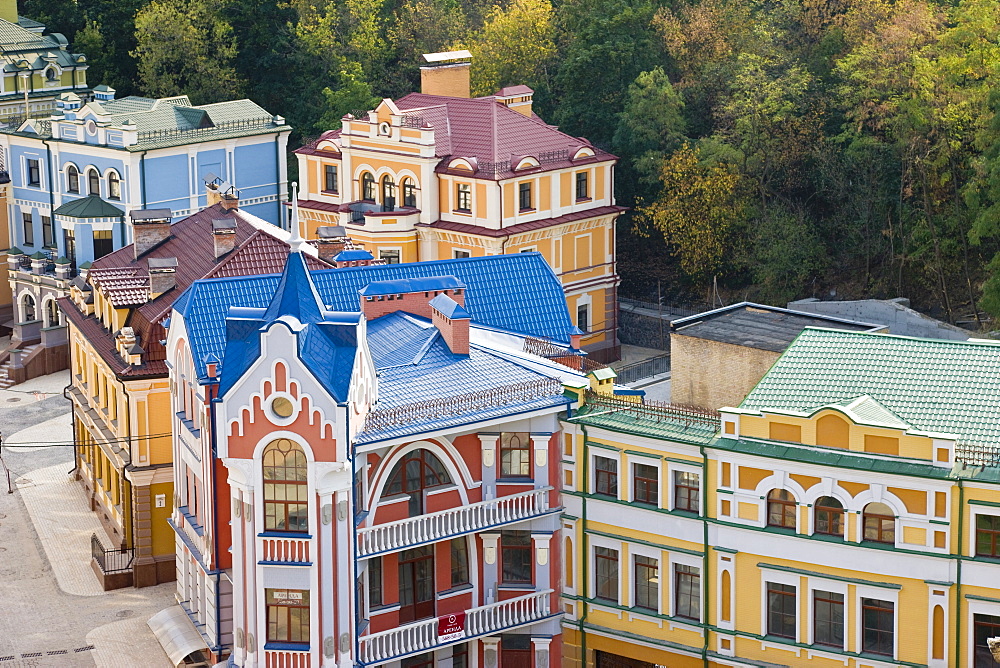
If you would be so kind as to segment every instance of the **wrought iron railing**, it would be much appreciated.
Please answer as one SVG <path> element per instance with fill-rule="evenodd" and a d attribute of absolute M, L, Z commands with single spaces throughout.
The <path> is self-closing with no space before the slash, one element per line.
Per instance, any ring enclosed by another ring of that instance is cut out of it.
<path fill-rule="evenodd" d="M 613 410 L 623 412 L 641 418 L 657 421 L 667 420 L 672 421 L 679 420 L 718 428 L 720 421 L 720 413 L 714 411 L 648 400 L 640 402 L 599 393 L 592 390 L 586 390 L 586 404 L 589 408 Z"/>
<path fill-rule="evenodd" d="M 548 493 L 552 491 L 553 487 L 545 487 L 525 492 L 501 497 L 402 520 L 375 525 L 358 531 L 359 554 L 363 557 L 385 554 L 422 544 L 443 540 L 536 517 L 549 512 Z"/>
<path fill-rule="evenodd" d="M 987 466 L 991 467 L 1000 466 L 1000 447 L 990 444 L 985 444 L 961 442 L 956 442 L 954 449 L 954 459 L 969 466 Z"/>
<path fill-rule="evenodd" d="M 637 362 L 625 365 L 616 370 L 617 378 L 617 383 L 627 385 L 648 378 L 664 374 L 670 371 L 670 353 L 661 355 Z"/>
<path fill-rule="evenodd" d="M 190 128 L 178 128 L 137 132 L 138 141 L 147 141 L 172 138 L 194 134 L 211 134 L 232 131 L 254 130 L 269 127 L 275 124 L 272 117 L 259 117 L 248 119 L 241 119 L 214 124 L 208 127 Z"/>
<path fill-rule="evenodd" d="M 127 572 L 131 570 L 134 554 L 134 548 L 114 549 L 106 549 L 96 534 L 92 534 L 91 544 L 92 552 L 92 558 L 98 563 L 103 573 L 107 574 Z"/>
<path fill-rule="evenodd" d="M 368 414 L 365 424 L 364 432 L 375 432 L 421 421 L 446 418 L 496 407 L 529 402 L 547 397 L 561 395 L 563 391 L 561 382 L 557 379 L 545 378 L 532 381 L 485 389 L 475 392 L 412 403 L 393 408 L 377 409 Z"/>

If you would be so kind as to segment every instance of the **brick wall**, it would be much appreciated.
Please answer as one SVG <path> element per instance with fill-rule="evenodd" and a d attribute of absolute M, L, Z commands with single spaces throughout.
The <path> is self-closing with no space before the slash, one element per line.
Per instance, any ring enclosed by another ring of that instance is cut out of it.
<path fill-rule="evenodd" d="M 671 360 L 671 403 L 689 405 L 709 409 L 738 406 L 779 357 L 780 353 L 681 335 L 673 332 L 670 336 Z"/>

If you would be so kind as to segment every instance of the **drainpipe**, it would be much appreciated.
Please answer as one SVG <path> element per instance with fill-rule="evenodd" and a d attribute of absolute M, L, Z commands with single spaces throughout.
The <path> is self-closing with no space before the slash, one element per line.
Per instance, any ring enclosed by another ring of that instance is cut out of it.
<path fill-rule="evenodd" d="M 709 559 L 708 520 L 707 515 L 708 511 L 707 458 L 704 444 L 699 446 L 702 461 L 701 465 L 702 469 L 701 486 L 701 514 L 703 529 L 703 571 L 705 575 L 704 582 L 704 599 L 705 603 L 703 616 L 704 620 L 703 632 L 702 661 L 704 668 L 709 668 L 708 655 L 709 637 L 711 625 L 709 613 L 710 609 L 710 590 Z"/>
<path fill-rule="evenodd" d="M 357 600 L 358 564 L 357 530 L 356 513 L 358 507 L 357 488 L 355 484 L 356 468 L 356 459 L 354 449 L 354 445 L 348 436 L 345 449 L 345 453 L 351 465 L 351 496 L 353 500 L 353 508 L 349 508 L 349 525 L 351 529 L 350 542 L 351 540 L 354 579 L 350 586 L 354 593 L 355 603 L 355 617 L 353 634 L 354 642 L 354 665 L 359 666 L 363 665 L 360 658 L 360 629 L 361 601 Z M 345 435 L 350 435 L 350 413 L 347 402 L 344 406 L 345 426 Z M 337 518 L 336 499 L 334 494 L 333 501 L 333 531 L 335 535 Z M 335 637 L 335 652 L 339 650 L 339 638 Z"/>
<path fill-rule="evenodd" d="M 65 386 L 62 392 L 63 397 L 70 402 L 71 410 L 71 424 L 73 432 L 73 445 L 74 465 L 72 469 L 66 473 L 67 475 L 75 473 L 79 468 L 79 463 L 77 439 L 77 433 L 75 427 L 75 405 L 71 399 L 67 396 L 67 392 L 72 386 L 72 384 Z M 70 368 L 72 374 L 72 346 L 70 346 Z"/>
<path fill-rule="evenodd" d="M 52 153 L 51 146 L 47 140 L 41 139 L 42 143 L 46 146 L 47 157 L 46 161 L 47 165 L 48 185 L 49 185 L 50 215 L 55 221 L 53 212 L 55 208 L 54 203 L 55 183 L 53 179 L 52 160 Z"/>
<path fill-rule="evenodd" d="M 284 229 L 283 221 L 285 214 L 281 199 L 281 181 L 280 177 L 281 167 L 281 162 L 282 158 L 280 148 L 280 138 L 281 134 L 280 132 L 275 135 L 276 168 L 276 172 L 275 176 L 276 180 L 276 201 L 278 208 L 278 224 L 279 228 Z M 289 218 L 289 232 L 291 232 L 291 222 Z M 234 165 L 235 163 L 235 154 L 234 156 Z M 236 175 L 231 175 L 233 178 Z M 235 177 L 233 180 L 235 184 Z"/>
<path fill-rule="evenodd" d="M 213 567 L 216 572 L 215 577 L 216 582 L 215 591 L 216 644 L 221 653 L 224 648 L 221 636 L 221 587 L 222 571 L 219 561 L 218 512 L 219 504 L 216 503 L 213 512 L 212 544 L 213 552 Z M 217 417 L 215 406 L 221 401 L 215 396 L 219 387 L 217 379 L 206 384 L 206 393 L 212 394 L 208 402 L 211 451 L 211 469 L 212 493 L 214 497 L 218 499 L 217 476 Z M 226 501 L 231 506 L 231 500 Z"/>
<path fill-rule="evenodd" d="M 144 162 L 146 155 L 148 151 L 143 151 L 140 156 L 139 173 L 140 171 L 140 184 L 142 209 L 148 208 L 147 207 L 146 184 Z"/>
<path fill-rule="evenodd" d="M 130 402 L 129 397 L 124 381 L 116 377 L 122 388 L 122 395 L 125 401 L 125 413 L 124 417 L 125 431 L 127 435 L 127 440 L 130 465 L 132 461 L 132 441 L 130 419 Z M 123 503 L 124 508 L 127 510 L 130 533 L 129 540 L 125 541 L 127 546 L 131 543 L 131 547 L 135 549 L 135 522 L 133 505 L 132 500 L 132 487 L 130 482 L 127 486 L 128 492 L 128 496 L 127 503 Z M 124 466 L 122 472 L 122 483 L 128 482 L 124 474 Z M 133 551 L 133 562 L 135 557 Z"/>
<path fill-rule="evenodd" d="M 582 540 L 583 546 L 580 579 L 580 585 L 583 595 L 583 613 L 579 622 L 581 649 L 581 668 L 587 668 L 587 655 L 586 634 L 584 627 L 588 617 L 589 611 L 588 593 L 589 579 L 588 567 L 589 545 L 587 530 L 588 523 L 587 514 L 587 504 L 589 493 L 589 440 L 586 425 L 580 424 L 584 439 L 583 454 L 583 472 L 582 521 Z"/>
<path fill-rule="evenodd" d="M 961 665 L 960 661 L 962 641 L 961 621 L 962 617 L 962 581 L 963 547 L 965 538 L 963 533 L 965 508 L 963 479 L 958 478 L 959 500 L 958 535 L 958 546 L 956 576 L 955 616 L 956 621 L 955 630 L 955 666 Z"/>

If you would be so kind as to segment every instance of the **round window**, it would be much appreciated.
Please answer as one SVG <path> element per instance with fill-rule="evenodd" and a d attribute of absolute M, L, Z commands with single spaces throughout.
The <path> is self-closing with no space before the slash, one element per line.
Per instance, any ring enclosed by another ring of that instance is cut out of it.
<path fill-rule="evenodd" d="M 289 418 L 293 412 L 293 404 L 287 397 L 278 397 L 271 402 L 271 411 L 279 418 Z"/>

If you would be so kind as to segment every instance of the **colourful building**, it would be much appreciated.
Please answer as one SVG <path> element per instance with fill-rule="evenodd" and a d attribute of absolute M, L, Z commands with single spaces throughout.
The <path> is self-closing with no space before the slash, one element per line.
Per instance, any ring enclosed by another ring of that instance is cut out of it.
<path fill-rule="evenodd" d="M 178 537 L 178 598 L 188 620 L 175 621 L 173 633 L 191 638 L 171 659 L 199 651 L 241 666 L 505 666 L 546 667 L 561 657 L 559 416 L 568 408 L 563 386 L 582 387 L 588 381 L 568 367 L 524 351 L 528 341 L 543 341 L 564 355 L 575 356 L 579 338 L 569 316 L 558 277 L 537 253 L 307 271 L 299 253 L 291 254 L 283 275 L 197 281 L 175 305 L 167 339 L 177 417 L 207 426 L 198 439 L 177 427 L 174 449 L 178 505 L 171 520 Z"/>
<path fill-rule="evenodd" d="M 957 342 L 809 328 L 799 336 L 737 408 L 723 408 L 719 414 L 691 412 L 668 406 L 640 405 L 594 396 L 565 423 L 566 439 L 563 461 L 565 550 L 564 625 L 565 665 L 606 667 L 707 666 L 985 667 L 994 665 L 984 640 L 1000 634 L 1000 510 L 999 344 L 981 341 Z"/>
<path fill-rule="evenodd" d="M 68 327 L 71 379 L 69 394 L 73 405 L 76 473 L 105 529 L 106 536 L 94 536 L 94 568 L 106 588 L 149 585 L 175 580 L 174 535 L 168 523 L 174 504 L 172 434 L 176 428 L 197 434 L 204 428 L 200 421 L 176 420 L 171 410 L 170 370 L 164 345 L 165 322 L 177 297 L 196 279 L 281 271 L 288 251 L 286 232 L 228 203 L 218 203 L 171 225 L 171 209 L 131 211 L 129 236 L 136 242 L 99 259 L 70 282 L 70 296 L 58 300 Z M 317 258 L 311 247 L 308 261 L 316 268 L 330 266 Z"/>
<path fill-rule="evenodd" d="M 296 151 L 303 188 L 300 201 L 302 234 L 312 239 L 319 225 L 344 225 L 354 239 L 388 262 L 411 262 L 529 252 L 540 252 L 562 281 L 573 322 L 585 332 L 584 347 L 601 362 L 617 358 L 617 277 L 615 261 L 615 222 L 622 209 L 614 203 L 614 168 L 617 158 L 582 139 L 564 134 L 532 113 L 532 90 L 525 86 L 508 87 L 492 96 L 470 99 L 468 51 L 428 55 L 422 71 L 422 91 L 394 101 L 387 99 L 360 117 L 346 116 L 341 125 Z"/>
<path fill-rule="evenodd" d="M 7 209 L 10 250 L 4 269 L 8 271 L 12 293 L 12 352 L 0 351 L 0 386 L 66 368 L 66 324 L 47 304 L 65 295 L 77 270 L 133 242 L 132 227 L 125 220 L 135 210 L 166 209 L 175 222 L 224 198 L 240 201 L 240 210 L 278 225 L 280 218 L 279 202 L 287 198 L 285 148 L 290 127 L 247 99 L 193 107 L 185 96 L 157 99 L 134 97 L 114 99 L 114 90 L 99 85 L 94 102 L 86 103 L 73 92 L 58 97 L 56 113 L 47 120 L 28 120 L 15 130 L 0 131 L 0 153 L 8 157 L 12 179 Z"/>

